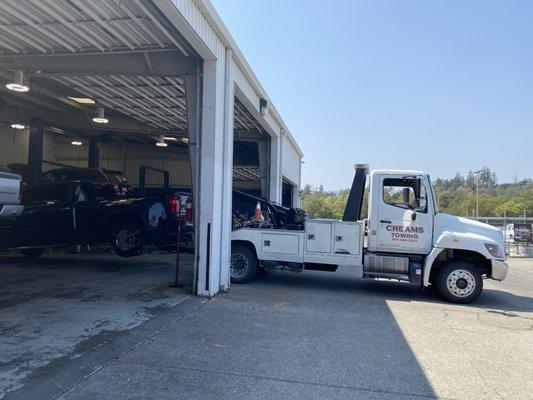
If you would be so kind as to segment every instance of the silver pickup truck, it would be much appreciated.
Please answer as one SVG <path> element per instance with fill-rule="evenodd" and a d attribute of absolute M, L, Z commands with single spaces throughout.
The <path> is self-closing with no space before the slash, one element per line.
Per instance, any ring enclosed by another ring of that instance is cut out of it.
<path fill-rule="evenodd" d="M 22 185 L 22 180 L 20 175 L 12 173 L 0 171 L 0 219 L 12 219 L 21 215 L 24 208 L 21 203 L 23 186 Z"/>

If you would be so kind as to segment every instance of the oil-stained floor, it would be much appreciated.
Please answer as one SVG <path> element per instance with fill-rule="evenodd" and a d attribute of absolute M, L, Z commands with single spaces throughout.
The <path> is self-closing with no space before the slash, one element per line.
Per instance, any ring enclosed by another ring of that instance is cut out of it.
<path fill-rule="evenodd" d="M 130 258 L 122 258 L 112 254 L 85 254 L 49 253 L 37 259 L 28 259 L 15 255 L 0 255 L 0 398 L 7 392 L 21 387 L 29 375 L 65 357 L 70 359 L 80 357 L 83 347 L 98 344 L 98 338 L 131 329 L 151 319 L 160 311 L 176 305 L 189 297 L 192 272 L 192 259 L 190 255 L 181 256 L 182 276 L 186 286 L 177 290 L 169 287 L 174 277 L 175 255 L 153 253 Z"/>

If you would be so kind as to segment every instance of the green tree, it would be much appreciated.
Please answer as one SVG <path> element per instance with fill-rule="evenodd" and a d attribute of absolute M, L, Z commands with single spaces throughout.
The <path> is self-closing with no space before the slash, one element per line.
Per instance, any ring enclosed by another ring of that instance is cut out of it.
<path fill-rule="evenodd" d="M 533 179 L 525 179 L 511 183 L 498 184 L 496 175 L 489 167 L 484 167 L 481 171 L 480 175 L 479 208 L 480 216 L 522 216 L 525 210 L 527 215 L 533 216 Z M 443 179 L 437 178 L 434 182 L 436 195 L 438 187 L 439 207 L 440 211 L 461 216 L 472 216 L 476 208 L 476 181 L 471 171 L 465 180 L 458 172 L 452 179 Z M 313 190 L 310 185 L 306 185 L 302 191 L 302 207 L 311 217 L 341 219 L 343 215 L 349 193 L 348 189 L 333 193 L 325 191 L 321 184 L 318 190 Z M 368 196 L 368 190 L 365 190 L 363 201 L 362 218 L 367 218 Z"/>

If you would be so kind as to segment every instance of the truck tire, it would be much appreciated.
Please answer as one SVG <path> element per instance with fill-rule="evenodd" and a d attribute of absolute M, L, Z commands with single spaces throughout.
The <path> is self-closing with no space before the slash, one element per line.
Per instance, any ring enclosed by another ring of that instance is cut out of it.
<path fill-rule="evenodd" d="M 20 251 L 26 258 L 37 258 L 44 254 L 46 250 L 46 248 L 33 248 L 29 249 L 24 249 Z"/>
<path fill-rule="evenodd" d="M 144 227 L 136 223 L 122 223 L 113 228 L 111 233 L 110 244 L 114 253 L 119 256 L 124 257 L 130 257 L 140 255 L 142 252 L 142 247 L 144 235 Z"/>
<path fill-rule="evenodd" d="M 437 290 L 441 297 L 450 302 L 463 304 L 473 302 L 480 294 L 483 287 L 483 282 L 481 274 L 473 265 L 467 262 L 457 261 L 452 261 L 437 270 L 435 278 L 435 282 Z"/>
<path fill-rule="evenodd" d="M 231 250 L 230 269 L 230 274 L 231 282 L 237 284 L 250 282 L 257 276 L 259 268 L 257 258 L 253 252 L 249 247 L 240 245 L 233 245 Z"/>

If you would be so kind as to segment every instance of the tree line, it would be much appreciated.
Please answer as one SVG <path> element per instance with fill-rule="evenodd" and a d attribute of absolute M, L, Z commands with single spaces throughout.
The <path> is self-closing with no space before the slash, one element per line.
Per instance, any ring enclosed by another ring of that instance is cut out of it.
<path fill-rule="evenodd" d="M 470 170 L 465 177 L 458 173 L 452 178 L 448 179 L 438 178 L 432 182 L 434 191 L 440 211 L 461 216 L 474 216 L 476 207 L 476 189 L 479 184 L 479 216 L 517 217 L 523 216 L 525 211 L 527 216 L 533 216 L 533 179 L 516 180 L 512 183 L 498 183 L 496 173 L 488 167 L 484 167 L 478 174 Z M 301 206 L 312 218 L 325 218 L 342 219 L 349 192 L 349 188 L 334 192 L 324 190 L 323 186 L 316 187 L 306 184 L 301 191 Z M 366 217 L 368 190 L 365 190 L 363 209 L 363 217 Z"/>

